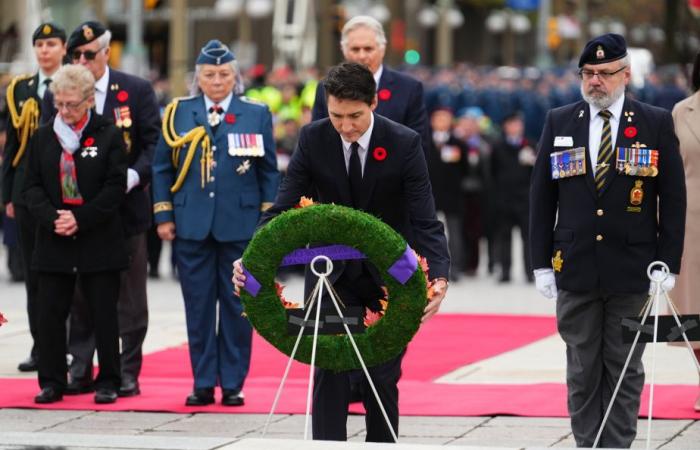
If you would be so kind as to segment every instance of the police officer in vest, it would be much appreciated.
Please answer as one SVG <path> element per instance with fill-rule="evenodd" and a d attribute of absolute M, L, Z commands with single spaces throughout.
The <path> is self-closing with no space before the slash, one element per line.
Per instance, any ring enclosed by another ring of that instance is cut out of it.
<path fill-rule="evenodd" d="M 685 226 L 686 194 L 683 166 L 670 112 L 628 98 L 624 91 L 630 79 L 630 59 L 623 36 L 607 33 L 588 42 L 579 60 L 582 101 L 551 110 L 547 115 L 531 180 L 530 248 L 537 288 L 545 297 L 557 299 L 556 310 L 558 329 L 567 347 L 568 406 L 574 436 L 578 447 L 592 447 L 631 346 L 622 341 L 621 318 L 639 316 L 650 290 L 650 282 L 646 272 L 650 263 L 659 260 L 667 264 L 671 273 L 664 281 L 664 288 L 669 291 L 680 268 Z M 640 398 L 644 382 L 644 371 L 641 360 L 644 346 L 638 345 L 635 349 L 597 447 L 629 448 L 635 437 Z"/>
<path fill-rule="evenodd" d="M 25 200 L 21 195 L 27 158 L 26 151 L 29 139 L 37 128 L 41 111 L 41 102 L 51 81 L 51 76 L 59 69 L 66 54 L 66 35 L 64 30 L 52 23 L 43 23 L 33 32 L 32 39 L 35 55 L 40 69 L 36 74 L 19 76 L 13 79 L 7 90 L 7 104 L 9 112 L 9 121 L 2 170 L 2 198 L 8 217 L 15 218 L 17 223 L 20 250 L 23 261 L 30 333 L 34 342 L 29 357 L 18 365 L 18 370 L 25 372 L 37 370 L 38 353 L 36 348 L 37 326 L 37 307 L 36 303 L 37 287 L 36 273 L 30 270 L 30 262 L 34 247 L 34 237 L 37 223 L 29 212 Z"/>
<path fill-rule="evenodd" d="M 233 261 L 240 258 L 253 233 L 262 211 L 272 205 L 279 182 L 272 129 L 272 117 L 267 107 L 237 95 L 244 89 L 233 53 L 218 40 L 212 40 L 203 47 L 196 61 L 195 82 L 201 94 L 188 98 L 176 99 L 165 109 L 163 130 L 156 149 L 153 186 L 154 211 L 158 234 L 163 240 L 174 240 L 177 266 L 184 298 L 190 357 L 194 379 L 194 390 L 186 400 L 186 406 L 203 406 L 214 402 L 214 389 L 218 384 L 222 390 L 221 404 L 228 406 L 238 406 L 244 403 L 242 388 L 249 368 L 251 347 L 252 329 L 243 312 L 240 299 L 234 295 L 230 274 Z"/>

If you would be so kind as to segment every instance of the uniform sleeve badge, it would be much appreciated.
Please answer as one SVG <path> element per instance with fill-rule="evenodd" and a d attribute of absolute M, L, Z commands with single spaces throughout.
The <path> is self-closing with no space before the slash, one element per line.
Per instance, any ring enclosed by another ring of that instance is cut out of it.
<path fill-rule="evenodd" d="M 552 265 L 555 272 L 561 272 L 564 260 L 561 256 L 562 252 L 561 250 L 557 250 L 555 255 L 552 259 Z"/>

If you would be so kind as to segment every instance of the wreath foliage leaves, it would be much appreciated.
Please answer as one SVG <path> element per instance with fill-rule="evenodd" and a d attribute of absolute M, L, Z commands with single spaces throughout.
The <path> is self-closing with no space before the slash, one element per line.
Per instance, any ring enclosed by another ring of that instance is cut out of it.
<path fill-rule="evenodd" d="M 353 335 L 363 358 L 368 367 L 380 364 L 398 355 L 406 346 L 418 329 L 426 302 L 426 278 L 420 266 L 403 286 L 386 271 L 406 251 L 406 242 L 397 232 L 374 216 L 348 207 L 330 204 L 318 204 L 312 206 L 288 210 L 273 219 L 255 234 L 243 255 L 243 265 L 262 285 L 255 298 L 243 289 L 241 295 L 246 315 L 260 335 L 285 354 L 290 356 L 297 336 L 288 335 L 286 311 L 277 295 L 274 279 L 278 268 L 285 255 L 308 244 L 319 242 L 346 245 L 360 250 L 378 270 L 388 290 L 388 306 L 385 316 L 361 334 Z M 318 335 L 316 367 L 337 371 L 361 368 L 348 337 L 343 335 Z M 295 357 L 299 362 L 310 363 L 313 336 L 303 336 Z"/>

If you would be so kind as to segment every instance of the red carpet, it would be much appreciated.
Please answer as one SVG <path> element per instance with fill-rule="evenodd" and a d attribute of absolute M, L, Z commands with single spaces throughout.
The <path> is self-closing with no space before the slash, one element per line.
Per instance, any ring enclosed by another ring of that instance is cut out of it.
<path fill-rule="evenodd" d="M 564 384 L 510 385 L 476 385 L 436 384 L 433 380 L 464 365 L 524 346 L 557 332 L 554 319 L 547 317 L 473 315 L 439 315 L 423 327 L 410 345 L 403 363 L 403 375 L 400 385 L 400 409 L 402 415 L 453 416 L 502 415 L 566 417 L 566 391 Z M 184 399 L 191 390 L 192 382 L 188 353 L 185 345 L 146 355 L 141 381 L 142 396 L 120 399 L 115 405 L 97 406 L 92 401 L 92 395 L 71 396 L 56 404 L 43 407 L 49 409 L 162 411 L 183 412 L 268 413 L 286 363 L 287 358 L 256 335 L 254 342 L 252 368 L 245 385 L 246 405 L 238 408 L 228 408 L 217 405 L 205 407 L 184 407 Z M 698 386 L 658 385 L 655 394 L 654 417 L 668 419 L 700 419 L 700 413 L 694 413 L 688 399 L 695 398 Z M 277 409 L 278 413 L 305 413 L 308 366 L 294 362 Z M 37 408 L 32 399 L 39 390 L 35 379 L 1 379 L 0 408 L 13 407 Z M 362 412 L 362 406 L 353 405 L 351 411 Z M 641 409 L 646 414 L 646 405 Z"/>

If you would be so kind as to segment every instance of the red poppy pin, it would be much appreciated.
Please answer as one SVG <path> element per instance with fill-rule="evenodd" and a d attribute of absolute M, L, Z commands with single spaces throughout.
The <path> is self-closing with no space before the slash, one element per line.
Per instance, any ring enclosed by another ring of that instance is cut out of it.
<path fill-rule="evenodd" d="M 637 128 L 633 126 L 629 126 L 625 128 L 624 133 L 625 137 L 630 138 L 634 138 L 637 134 Z"/>
<path fill-rule="evenodd" d="M 386 101 L 390 99 L 392 94 L 391 95 L 391 91 L 387 89 L 380 89 L 378 92 L 378 98 L 383 101 Z"/>
<path fill-rule="evenodd" d="M 84 143 L 83 143 L 85 147 L 89 147 L 93 145 L 95 141 L 93 137 L 87 137 L 84 141 Z"/>
<path fill-rule="evenodd" d="M 234 124 L 236 120 L 236 116 L 232 113 L 227 113 L 224 118 L 225 122 L 229 124 Z"/>
<path fill-rule="evenodd" d="M 378 161 L 382 161 L 386 159 L 387 156 L 387 152 L 385 148 L 381 147 L 376 147 L 373 151 L 373 155 L 374 159 Z"/>
<path fill-rule="evenodd" d="M 120 90 L 117 94 L 117 99 L 121 102 L 125 102 L 127 101 L 129 96 L 128 94 L 129 93 L 124 90 Z"/>

